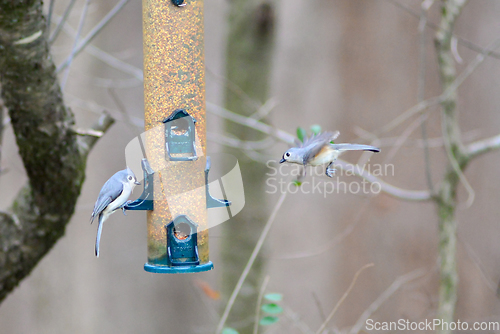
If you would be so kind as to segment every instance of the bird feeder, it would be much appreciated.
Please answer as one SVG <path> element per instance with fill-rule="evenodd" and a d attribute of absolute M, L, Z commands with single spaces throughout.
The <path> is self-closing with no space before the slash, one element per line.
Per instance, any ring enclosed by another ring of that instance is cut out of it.
<path fill-rule="evenodd" d="M 207 184 L 207 174 L 210 167 L 210 160 L 206 155 L 206 127 L 205 104 L 203 0 L 176 1 L 158 0 L 143 0 L 144 89 L 145 109 L 145 124 L 144 149 L 147 160 L 142 164 L 145 180 L 144 193 L 135 201 L 125 207 L 130 210 L 147 210 L 148 260 L 144 267 L 146 271 L 157 273 L 189 273 L 211 270 L 214 264 L 209 260 L 207 207 L 217 207 L 230 205 L 229 201 L 213 199 L 209 193 Z M 157 131 L 162 122 L 165 130 Z"/>

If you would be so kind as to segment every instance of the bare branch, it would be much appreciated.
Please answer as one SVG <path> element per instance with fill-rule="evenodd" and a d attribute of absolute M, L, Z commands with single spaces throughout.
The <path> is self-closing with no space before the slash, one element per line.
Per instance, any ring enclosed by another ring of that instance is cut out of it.
<path fill-rule="evenodd" d="M 114 124 L 115 120 L 112 116 L 110 116 L 108 112 L 104 111 L 98 120 L 93 126 L 90 131 L 90 132 L 103 134 Z M 100 137 L 92 135 L 88 135 L 83 137 L 78 138 L 79 142 L 80 150 L 83 155 L 87 155 L 96 143 Z"/>
<path fill-rule="evenodd" d="M 269 218 L 249 259 L 234 289 L 229 299 L 223 314 L 218 325 L 216 330 L 216 334 L 221 333 L 233 305 L 242 287 L 245 280 L 248 275 L 253 264 L 274 222 L 278 212 L 286 197 L 287 192 L 283 192 L 277 202 Z"/>
<path fill-rule="evenodd" d="M 128 117 L 124 116 L 120 110 L 112 109 L 99 105 L 94 102 L 82 99 L 69 93 L 65 93 L 65 97 L 69 102 L 68 104 L 74 107 L 74 106 L 91 111 L 99 115 L 105 110 L 109 111 L 113 116 L 116 121 L 126 122 L 134 126 L 139 129 L 144 129 L 144 119 L 132 116 Z"/>
<path fill-rule="evenodd" d="M 260 308 L 265 291 L 267 287 L 270 277 L 269 275 L 266 275 L 260 289 L 256 306 L 253 334 L 258 334 L 260 310 Z"/>
<path fill-rule="evenodd" d="M 48 40 L 49 44 L 52 44 L 55 39 L 56 39 L 67 19 L 72 8 L 76 1 L 77 0 L 71 0 L 64 12 L 62 17 L 59 21 L 57 26 L 53 33 Z M 53 20 L 55 17 L 55 15 L 53 15 Z"/>
<path fill-rule="evenodd" d="M 273 145 L 276 142 L 270 137 L 266 137 L 262 140 L 256 141 L 248 141 L 242 140 L 235 138 L 230 137 L 214 132 L 207 132 L 207 139 L 227 146 L 241 149 L 246 150 L 261 150 L 266 149 Z"/>
<path fill-rule="evenodd" d="M 207 111 L 211 112 L 214 114 L 242 125 L 252 128 L 256 130 L 274 137 L 293 146 L 295 137 L 284 131 L 276 129 L 269 125 L 263 123 L 258 120 L 242 116 L 217 105 L 209 102 L 207 102 Z"/>
<path fill-rule="evenodd" d="M 346 291 L 337 303 L 327 318 L 316 332 L 316 334 L 321 334 L 323 330 L 324 330 L 328 323 L 333 317 L 336 312 L 340 306 L 347 297 L 354 286 L 361 272 L 368 268 L 372 267 L 375 265 L 372 263 L 365 265 L 356 272 L 351 283 Z"/>
<path fill-rule="evenodd" d="M 357 126 L 354 129 L 354 133 L 361 139 L 368 141 L 372 141 L 372 145 L 382 148 L 383 147 L 392 147 L 397 142 L 399 137 L 390 137 L 378 138 L 373 134 Z M 428 138 L 427 142 L 428 148 L 440 148 L 444 146 L 442 135 L 438 137 Z M 477 129 L 465 132 L 462 137 L 463 137 L 464 141 L 469 142 L 480 138 L 481 131 Z M 410 146 L 422 148 L 426 145 L 422 139 L 409 139 L 402 145 L 407 147 Z"/>
<path fill-rule="evenodd" d="M 342 242 L 352 233 L 363 217 L 367 211 L 369 207 L 370 202 L 370 198 L 367 198 L 362 205 L 359 206 L 355 216 L 353 219 L 350 219 L 351 223 L 346 227 L 339 233 L 330 241 L 316 250 L 310 250 L 294 254 L 287 253 L 286 255 L 283 255 L 272 257 L 272 259 L 280 260 L 301 259 L 316 256 L 326 252 Z M 327 317 L 322 316 L 323 320 Z"/>
<path fill-rule="evenodd" d="M 260 120 L 264 118 L 276 107 L 278 103 L 274 97 L 273 97 L 269 99 L 263 104 L 263 105 L 259 107 L 257 111 L 248 117 L 258 120 Z"/>
<path fill-rule="evenodd" d="M 362 328 L 368 318 L 386 301 L 402 286 L 407 283 L 422 276 L 427 272 L 423 269 L 417 269 L 407 274 L 400 276 L 371 304 L 362 314 L 358 319 L 355 324 L 350 330 L 349 334 L 357 334 Z"/>
<path fill-rule="evenodd" d="M 142 69 L 136 67 L 115 57 L 93 45 L 88 45 L 84 50 L 109 66 L 118 70 L 124 73 L 131 75 L 136 79 L 141 82 L 143 81 L 143 73 Z M 56 15 L 52 18 L 61 25 L 64 30 L 70 37 L 74 38 L 76 35 L 76 31 L 68 24 L 63 21 L 64 17 L 60 17 Z"/>
<path fill-rule="evenodd" d="M 354 174 L 361 177 L 367 181 L 371 183 L 375 183 L 380 185 L 381 190 L 389 195 L 399 199 L 411 201 L 427 201 L 433 199 L 433 195 L 428 191 L 416 191 L 408 190 L 397 187 L 385 182 L 379 178 L 371 174 L 367 171 L 363 169 L 339 159 L 338 159 L 335 164 L 343 169 L 353 173 Z"/>
<path fill-rule="evenodd" d="M 500 135 L 498 135 L 493 137 L 474 142 L 466 146 L 463 152 L 471 159 L 488 152 L 495 150 L 500 149 Z"/>
<path fill-rule="evenodd" d="M 55 0 L 50 0 L 49 7 L 49 9 L 47 17 L 47 23 L 46 34 L 49 35 L 50 35 L 51 21 L 51 20 L 53 13 Z"/>
<path fill-rule="evenodd" d="M 456 38 L 458 43 L 478 53 L 486 55 L 491 58 L 500 59 L 500 53 L 489 50 L 478 45 L 462 37 L 452 33 L 452 38 Z M 397 1 L 393 0 L 385 0 L 388 2 L 403 10 L 415 18 L 420 19 L 420 14 L 414 11 L 409 7 Z M 426 26 L 434 30 L 438 30 L 438 25 L 431 22 L 427 21 Z"/>
<path fill-rule="evenodd" d="M 302 332 L 300 333 L 307 334 L 314 334 L 307 324 L 302 320 L 299 314 L 298 314 L 290 308 L 288 307 L 284 307 L 284 314 L 289 321 L 290 319 L 290 322 L 294 328 L 296 328 Z M 269 332 L 267 331 L 264 333 L 266 334 Z"/>
<path fill-rule="evenodd" d="M 59 72 L 66 68 L 71 62 L 72 58 L 76 57 L 93 39 L 111 20 L 128 2 L 130 0 L 121 0 L 89 33 L 87 35 L 78 45 L 75 49 L 73 54 L 60 64 L 57 68 L 56 72 Z"/>
<path fill-rule="evenodd" d="M 408 119 L 415 115 L 423 113 L 426 109 L 430 107 L 438 104 L 442 102 L 442 96 L 436 96 L 417 103 L 417 104 L 408 109 L 399 115 L 394 119 L 380 129 L 377 133 L 385 133 L 390 131 Z"/>
<path fill-rule="evenodd" d="M 419 118 L 415 119 L 412 123 L 410 123 L 397 139 L 385 158 L 385 162 L 389 161 L 394 158 L 396 154 L 412 133 L 420 126 L 422 126 L 422 129 L 425 128 L 425 123 L 429 115 L 430 114 L 422 114 Z M 423 139 L 424 146 L 427 140 Z"/>
<path fill-rule="evenodd" d="M 87 13 L 90 2 L 90 0 L 86 0 L 81 14 L 80 19 L 77 30 L 74 40 L 73 48 L 72 49 L 69 57 L 68 58 L 68 64 L 64 75 L 60 85 L 61 85 L 61 89 L 64 90 L 65 85 L 67 81 L 69 74 L 70 67 L 74 58 L 76 51 L 76 49 L 83 27 Z"/>

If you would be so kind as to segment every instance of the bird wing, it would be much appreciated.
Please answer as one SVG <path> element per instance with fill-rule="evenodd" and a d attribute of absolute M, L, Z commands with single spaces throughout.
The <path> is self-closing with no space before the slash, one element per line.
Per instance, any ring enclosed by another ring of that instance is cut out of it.
<path fill-rule="evenodd" d="M 110 203 L 120 196 L 123 190 L 123 184 L 119 181 L 114 178 L 110 178 L 104 185 L 101 190 L 99 194 L 98 198 L 95 204 L 93 212 L 91 216 L 91 222 L 93 222 L 94 218 L 100 214 Z"/>
<path fill-rule="evenodd" d="M 320 134 L 316 135 L 312 135 L 312 136 L 305 140 L 301 147 L 308 153 L 304 158 L 305 164 L 311 158 L 316 156 L 326 144 L 330 143 L 330 142 L 338 137 L 339 133 L 338 130 L 334 132 L 324 132 Z"/>

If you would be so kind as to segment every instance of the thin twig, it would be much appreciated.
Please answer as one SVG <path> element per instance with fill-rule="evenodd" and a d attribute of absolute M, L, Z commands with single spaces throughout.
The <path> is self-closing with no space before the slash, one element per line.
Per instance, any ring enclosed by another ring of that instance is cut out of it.
<path fill-rule="evenodd" d="M 349 334 L 357 334 L 362 328 L 368 318 L 386 301 L 402 286 L 407 283 L 422 276 L 427 272 L 422 268 L 413 271 L 409 273 L 398 277 L 367 309 L 363 312 L 349 332 Z"/>
<path fill-rule="evenodd" d="M 486 49 L 462 37 L 452 33 L 452 37 L 456 38 L 459 43 L 468 48 L 478 53 L 487 55 L 489 57 L 500 59 L 500 53 L 496 52 L 490 52 Z M 385 0 L 388 2 L 403 10 L 415 18 L 420 20 L 420 14 L 414 11 L 409 7 L 397 1 L 393 0 Z M 434 30 L 438 30 L 438 25 L 434 23 L 427 21 L 426 26 Z"/>
<path fill-rule="evenodd" d="M 84 100 L 76 96 L 66 92 L 65 97 L 69 99 L 69 103 L 67 103 L 73 107 L 78 107 L 92 112 L 100 115 L 104 109 L 110 112 L 117 121 L 128 122 L 138 128 L 143 129 L 144 127 L 144 119 L 132 116 L 128 119 L 123 116 L 121 111 L 104 107 L 93 102 L 88 100 Z"/>
<path fill-rule="evenodd" d="M 260 289 L 257 302 L 256 308 L 255 319 L 254 323 L 253 334 L 258 334 L 259 325 L 260 311 L 260 307 L 262 302 L 263 296 L 267 287 L 270 277 L 269 275 L 266 275 Z"/>
<path fill-rule="evenodd" d="M 142 132 L 142 129 L 138 129 L 137 127 L 133 125 L 132 119 L 128 112 L 127 111 L 125 106 L 119 98 L 114 89 L 112 88 L 108 88 L 108 92 L 114 102 L 124 117 L 126 121 L 127 126 L 128 125 L 132 132 L 134 132 L 139 135 L 139 132 Z"/>
<path fill-rule="evenodd" d="M 47 21 L 46 36 L 50 36 L 51 21 L 53 13 L 55 0 L 50 0 L 49 7 L 48 15 L 47 17 Z"/>
<path fill-rule="evenodd" d="M 92 129 L 93 131 L 105 133 L 114 123 L 115 119 L 105 111 L 104 111 L 99 118 L 97 122 L 93 125 Z M 83 155 L 87 155 L 100 137 L 94 136 L 82 136 L 78 138 L 80 150 Z"/>
<path fill-rule="evenodd" d="M 352 222 L 339 233 L 335 235 L 335 237 L 325 245 L 321 246 L 319 249 L 313 250 L 307 252 L 303 252 L 296 254 L 290 254 L 271 258 L 274 260 L 280 260 L 301 259 L 310 257 L 317 256 L 333 248 L 344 240 L 352 233 L 363 217 L 369 207 L 370 202 L 370 198 L 369 198 L 363 202 L 356 211 L 356 216 L 352 220 Z"/>
<path fill-rule="evenodd" d="M 263 105 L 258 108 L 258 110 L 248 117 L 258 120 L 260 120 L 266 117 L 277 105 L 277 100 L 273 97 L 269 99 L 268 99 Z"/>
<path fill-rule="evenodd" d="M 55 40 L 60 32 L 66 21 L 76 1 L 77 0 L 71 0 L 65 10 L 62 17 L 57 24 L 58 24 L 52 35 L 50 36 L 48 40 L 49 44 L 52 44 Z M 55 16 L 54 14 L 53 19 Z"/>
<path fill-rule="evenodd" d="M 456 91 L 459 86 L 472 74 L 479 65 L 483 63 L 487 56 L 494 52 L 496 49 L 500 47 L 500 37 L 489 44 L 484 53 L 478 54 L 475 58 L 458 76 L 454 81 L 446 90 L 443 94 L 448 94 L 443 98 L 447 99 L 452 93 Z"/>
<path fill-rule="evenodd" d="M 143 73 L 142 69 L 136 67 L 115 57 L 104 51 L 92 45 L 88 45 L 86 49 L 85 47 L 86 52 L 94 56 L 98 59 L 110 66 L 124 73 L 130 74 L 136 79 L 142 82 L 143 80 Z"/>
<path fill-rule="evenodd" d="M 474 158 L 480 155 L 491 151 L 500 149 L 500 135 L 496 135 L 496 136 L 489 138 L 477 141 L 470 144 L 465 147 L 464 152 L 468 155 L 470 159 Z"/>
<path fill-rule="evenodd" d="M 295 137 L 288 133 L 282 130 L 276 129 L 271 126 L 261 122 L 261 121 L 242 116 L 217 105 L 209 102 L 207 102 L 207 111 L 234 122 L 254 129 L 279 139 L 293 146 Z"/>
<path fill-rule="evenodd" d="M 387 124 L 380 129 L 377 133 L 385 133 L 390 131 L 398 126 L 405 121 L 413 116 L 424 112 L 428 108 L 432 106 L 436 105 L 442 102 L 444 96 L 440 95 L 440 96 L 433 97 L 419 102 L 399 115 Z"/>
<path fill-rule="evenodd" d="M 283 192 L 277 202 L 265 226 L 249 259 L 234 289 L 229 299 L 223 314 L 218 325 L 216 330 L 216 334 L 222 333 L 221 332 L 229 315 L 229 314 L 238 294 L 241 289 L 246 278 L 249 273 L 252 266 L 272 226 L 278 212 L 286 197 L 287 192 Z"/>
<path fill-rule="evenodd" d="M 433 199 L 433 194 L 426 190 L 419 191 L 409 190 L 403 189 L 395 186 L 383 181 L 367 171 L 363 169 L 346 162 L 341 159 L 339 159 L 335 162 L 335 166 L 347 171 L 351 172 L 356 175 L 362 178 L 371 183 L 379 184 L 380 188 L 380 191 L 384 192 L 396 198 L 404 200 L 413 201 L 427 201 Z"/>
<path fill-rule="evenodd" d="M 429 115 L 430 114 L 423 114 L 418 118 L 413 121 L 402 133 L 398 138 L 390 150 L 385 158 L 384 162 L 386 163 L 392 159 L 393 159 L 396 154 L 409 137 L 418 127 L 423 125 L 427 119 Z"/>
<path fill-rule="evenodd" d="M 497 39 L 487 48 L 485 52 L 478 55 L 476 57 L 459 76 L 457 76 L 453 83 L 448 86 L 441 95 L 424 100 L 418 103 L 399 115 L 394 119 L 380 129 L 377 133 L 385 133 L 392 130 L 408 119 L 415 115 L 420 114 L 430 107 L 441 103 L 449 99 L 456 91 L 465 80 L 467 78 L 471 75 L 484 60 L 486 56 L 490 55 L 494 50 L 500 47 L 500 39 Z"/>
<path fill-rule="evenodd" d="M 469 257 L 479 271 L 480 275 L 483 279 L 490 290 L 495 293 L 497 292 L 497 286 L 487 275 L 481 262 L 480 257 L 466 241 L 460 240 L 460 237 L 459 240 L 463 242 L 465 246 L 466 251 Z"/>
<path fill-rule="evenodd" d="M 312 294 L 313 298 L 318 309 L 318 311 L 320 315 L 322 321 L 324 321 L 326 320 L 326 316 L 321 303 L 316 293 L 313 290 Z"/>
<path fill-rule="evenodd" d="M 84 50 L 89 54 L 95 57 L 109 66 L 118 70 L 124 73 L 131 75 L 140 82 L 143 82 L 143 73 L 142 69 L 141 69 L 121 60 L 102 50 L 95 46 L 90 44 Z M 56 15 L 54 15 L 53 19 L 60 24 L 63 30 L 72 38 L 76 35 L 76 31 L 68 24 L 63 21 L 64 17 L 62 18 Z"/>
<path fill-rule="evenodd" d="M 351 283 L 346 291 L 337 303 L 327 318 L 316 332 L 316 334 L 321 334 L 323 330 L 324 330 L 328 323 L 333 317 L 336 312 L 343 302 L 347 297 L 354 286 L 356 282 L 358 277 L 361 273 L 361 272 L 370 267 L 372 267 L 375 265 L 372 263 L 365 265 L 356 272 Z"/>
<path fill-rule="evenodd" d="M 207 139 L 214 141 L 227 146 L 247 150 L 261 150 L 266 149 L 273 145 L 276 142 L 270 137 L 266 137 L 262 140 L 256 141 L 251 141 L 241 140 L 236 138 L 232 138 L 219 133 L 213 132 L 207 132 Z"/>
<path fill-rule="evenodd" d="M 206 73 L 214 77 L 220 84 L 224 86 L 243 101 L 249 105 L 257 111 L 261 107 L 261 103 L 251 97 L 240 87 L 235 83 L 230 80 L 226 77 L 218 74 L 213 71 L 209 68 L 206 68 Z"/>
<path fill-rule="evenodd" d="M 74 58 L 79 39 L 81 34 L 87 13 L 90 2 L 90 0 L 86 0 L 81 14 L 79 23 L 74 41 L 73 47 L 67 61 L 67 68 L 63 78 L 60 85 L 61 86 L 61 90 L 64 90 L 65 85 L 67 81 L 69 74 L 70 67 Z"/>
<path fill-rule="evenodd" d="M 99 131 L 92 129 L 85 129 L 75 128 L 74 131 L 77 134 L 81 136 L 90 136 L 99 138 L 103 136 L 105 134 L 101 131 Z"/>
<path fill-rule="evenodd" d="M 284 307 L 284 315 L 289 319 L 292 326 L 298 329 L 304 334 L 313 334 L 312 330 L 309 327 L 300 317 L 300 315 L 298 314 L 290 308 L 288 307 Z"/>
<path fill-rule="evenodd" d="M 354 132 L 358 137 L 360 139 L 365 140 L 372 141 L 373 145 L 380 148 L 387 147 L 392 147 L 398 139 L 400 137 L 391 137 L 379 138 L 375 135 L 357 126 L 354 127 Z M 442 135 L 438 137 L 428 138 L 428 148 L 440 148 L 444 146 Z M 463 137 L 464 141 L 470 141 L 478 139 L 481 133 L 481 130 L 478 129 L 465 132 L 462 137 Z M 424 148 L 424 143 L 422 139 L 415 138 L 417 139 L 409 139 L 405 142 L 411 145 L 406 144 L 402 146 L 412 146 L 420 148 Z M 362 165 L 360 162 L 358 165 Z"/>
<path fill-rule="evenodd" d="M 462 168 L 458 162 L 452 150 L 452 144 L 450 140 L 451 134 L 447 133 L 446 126 L 447 122 L 443 119 L 447 116 L 443 116 L 442 126 L 443 128 L 443 137 L 445 145 L 446 151 L 450 164 L 464 186 L 468 194 L 468 198 L 466 202 L 466 207 L 470 207 L 474 201 L 475 197 L 475 192 L 470 183 L 469 183 L 462 170 Z"/>
<path fill-rule="evenodd" d="M 74 54 L 73 57 L 76 57 L 93 39 L 111 20 L 115 15 L 119 13 L 122 8 L 127 4 L 129 0 L 121 0 L 114 8 L 110 10 L 106 16 L 94 27 L 78 45 L 74 50 Z M 68 58 L 60 64 L 57 68 L 56 72 L 60 72 L 68 66 L 69 66 L 71 62 L 71 58 Z"/>

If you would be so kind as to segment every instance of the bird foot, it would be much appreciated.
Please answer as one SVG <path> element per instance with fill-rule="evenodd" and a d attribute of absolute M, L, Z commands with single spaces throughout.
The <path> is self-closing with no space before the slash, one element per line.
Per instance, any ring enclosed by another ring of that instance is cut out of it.
<path fill-rule="evenodd" d="M 133 202 L 132 200 L 129 200 L 127 201 L 121 206 L 118 208 L 122 209 L 123 214 L 126 216 L 127 216 L 126 213 L 126 209 L 125 207 L 129 204 Z"/>
<path fill-rule="evenodd" d="M 325 172 L 325 173 L 328 177 L 333 178 L 336 172 L 336 169 L 327 168 Z"/>

